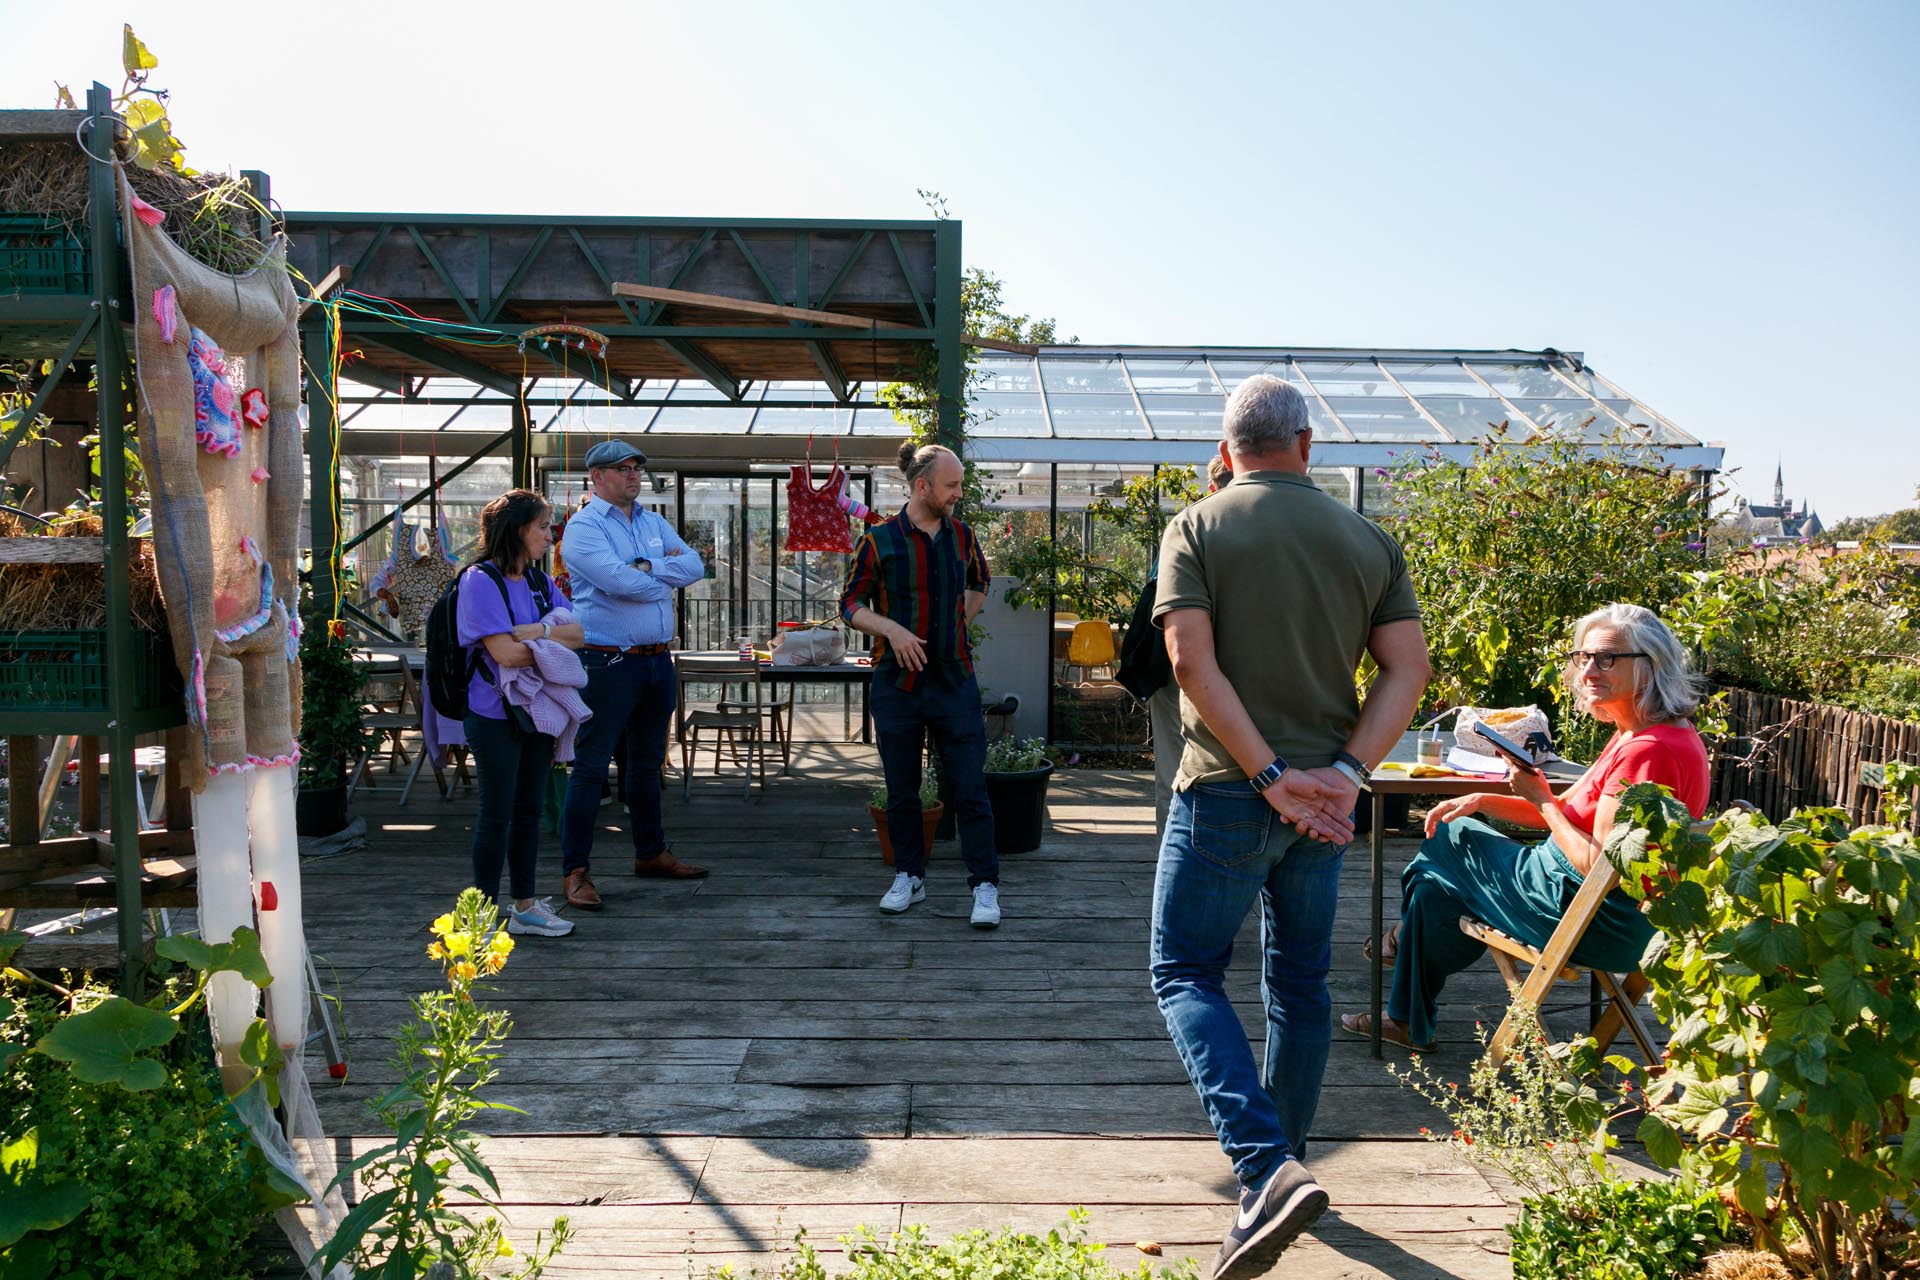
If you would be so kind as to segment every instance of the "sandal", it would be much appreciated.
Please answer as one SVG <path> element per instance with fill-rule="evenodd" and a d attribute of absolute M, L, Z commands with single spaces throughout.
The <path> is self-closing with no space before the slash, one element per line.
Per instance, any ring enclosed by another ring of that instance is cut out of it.
<path fill-rule="evenodd" d="M 1397 958 L 1401 925 L 1397 922 L 1386 931 L 1382 954 L 1383 963 L 1391 963 Z M 1369 938 L 1363 940 L 1362 951 L 1364 957 L 1370 961 L 1373 959 L 1373 940 Z"/>
<path fill-rule="evenodd" d="M 1418 1045 L 1412 1043 L 1407 1028 L 1383 1017 L 1381 1040 L 1399 1045 L 1414 1053 L 1427 1053 L 1436 1051 L 1437 1045 L 1433 1043 Z M 1340 1024 L 1346 1032 L 1371 1040 L 1372 1028 L 1371 1014 L 1362 1012 L 1340 1015 Z"/>

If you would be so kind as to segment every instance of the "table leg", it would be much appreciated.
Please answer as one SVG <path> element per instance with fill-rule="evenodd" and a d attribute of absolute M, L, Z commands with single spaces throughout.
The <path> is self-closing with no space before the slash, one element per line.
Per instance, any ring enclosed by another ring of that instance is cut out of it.
<path fill-rule="evenodd" d="M 1370 793 L 1371 820 L 1369 837 L 1370 855 L 1371 949 L 1370 972 L 1370 1055 L 1377 1059 L 1383 1056 L 1381 1035 L 1383 1014 L 1383 957 L 1384 797 L 1377 789 Z"/>

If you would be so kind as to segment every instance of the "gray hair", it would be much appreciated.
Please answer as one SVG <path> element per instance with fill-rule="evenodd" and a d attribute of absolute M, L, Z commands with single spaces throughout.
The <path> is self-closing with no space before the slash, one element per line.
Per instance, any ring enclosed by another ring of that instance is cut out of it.
<path fill-rule="evenodd" d="M 1303 394 L 1291 383 L 1270 375 L 1256 374 L 1240 383 L 1227 403 L 1224 419 L 1224 435 L 1230 450 L 1256 456 L 1282 453 L 1292 448 L 1300 433 L 1308 429 L 1308 407 Z"/>
<path fill-rule="evenodd" d="M 1586 635 L 1595 627 L 1608 627 L 1620 634 L 1629 650 L 1648 655 L 1635 663 L 1646 675 L 1637 674 L 1636 705 L 1640 717 L 1649 723 L 1689 718 L 1705 696 L 1707 682 L 1693 671 L 1688 653 L 1654 612 L 1636 604 L 1612 603 L 1582 617 L 1574 628 L 1574 649 L 1583 649 Z M 1570 661 L 1564 676 L 1567 689 L 1580 709 L 1587 711 L 1576 664 Z"/>

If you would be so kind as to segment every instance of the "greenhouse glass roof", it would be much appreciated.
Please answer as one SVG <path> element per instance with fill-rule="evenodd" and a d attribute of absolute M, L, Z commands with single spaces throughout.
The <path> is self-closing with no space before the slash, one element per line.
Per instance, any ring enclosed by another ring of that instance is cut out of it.
<path fill-rule="evenodd" d="M 1661 448 L 1666 461 L 1688 469 L 1717 470 L 1722 456 L 1584 364 L 1579 355 L 1560 352 L 1279 348 L 1086 347 L 1075 345 L 980 353 L 973 390 L 972 455 L 987 461 L 1136 463 L 1197 461 L 1218 442 L 1227 395 L 1245 378 L 1263 373 L 1287 379 L 1307 394 L 1316 466 L 1371 466 L 1406 448 L 1428 448 L 1463 457 L 1504 422 L 1516 444 L 1539 432 L 1573 436 L 1596 447 L 1617 440 Z M 891 414 L 858 389 L 856 406 L 838 405 L 824 382 L 777 381 L 748 384 L 731 400 L 702 380 L 649 380 L 622 398 L 585 383 L 540 382 L 528 395 L 536 427 L 544 433 L 583 431 L 653 437 L 659 446 L 676 436 L 682 445 L 660 453 L 698 455 L 697 438 L 729 438 L 728 457 L 792 457 L 799 436 L 838 436 L 871 446 L 902 435 Z M 419 413 L 433 405 L 465 405 L 441 426 L 471 430 L 494 422 L 490 407 L 508 403 L 491 393 L 450 396 L 448 384 L 430 379 L 409 395 L 343 396 L 361 404 L 347 413 L 348 450 L 355 428 L 435 430 Z"/>

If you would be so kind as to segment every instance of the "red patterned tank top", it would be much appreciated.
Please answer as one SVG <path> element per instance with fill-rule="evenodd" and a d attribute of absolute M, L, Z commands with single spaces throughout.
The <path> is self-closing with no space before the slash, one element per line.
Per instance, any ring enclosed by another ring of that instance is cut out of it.
<path fill-rule="evenodd" d="M 787 481 L 788 527 L 785 550 L 852 553 L 847 512 L 840 506 L 840 494 L 847 481 L 846 472 L 836 464 L 831 470 L 823 487 L 815 489 L 811 482 L 810 468 L 794 464 Z"/>

